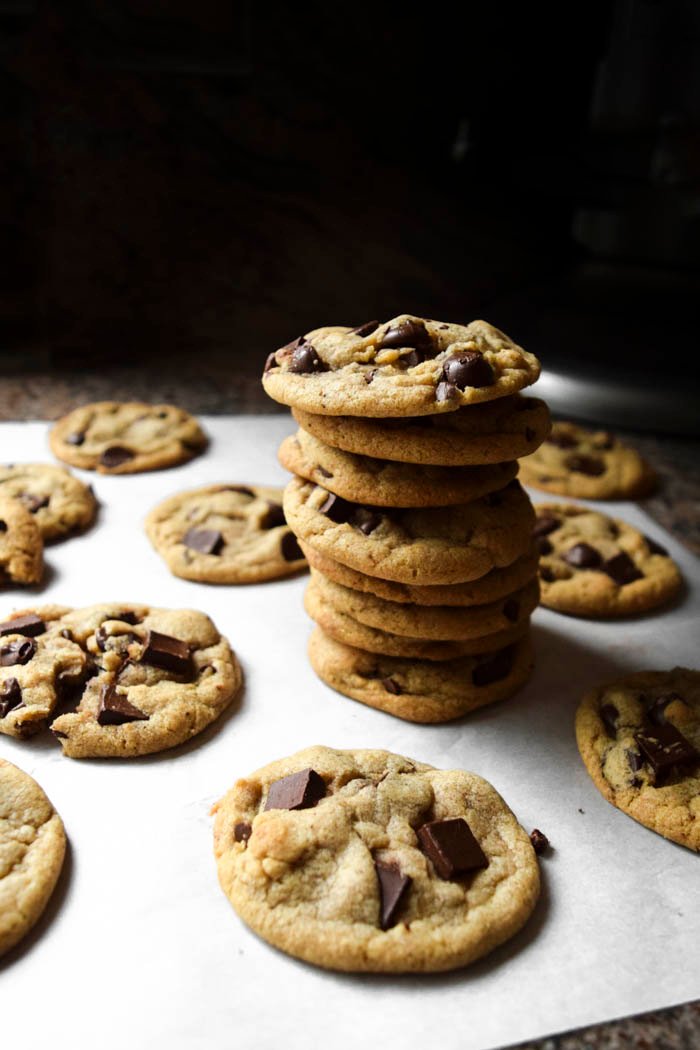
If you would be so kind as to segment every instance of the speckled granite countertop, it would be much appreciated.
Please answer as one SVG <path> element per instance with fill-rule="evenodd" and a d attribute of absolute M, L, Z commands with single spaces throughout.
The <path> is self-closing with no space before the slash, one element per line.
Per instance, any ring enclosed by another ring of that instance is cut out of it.
<path fill-rule="evenodd" d="M 185 362 L 180 369 L 112 369 L 99 375 L 85 371 L 55 373 L 15 373 L 0 380 L 0 419 L 55 419 L 82 403 L 98 400 L 138 400 L 174 402 L 192 412 L 204 414 L 243 414 L 287 411 L 264 396 L 257 372 L 232 375 L 230 370 L 222 367 L 204 372 Z M 638 448 L 656 470 L 660 481 L 656 493 L 640 504 L 663 526 L 693 551 L 700 554 L 700 441 L 635 434 L 626 434 L 627 440 Z M 519 1045 L 518 1050 L 694 1050 L 700 1047 L 700 1001 Z"/>

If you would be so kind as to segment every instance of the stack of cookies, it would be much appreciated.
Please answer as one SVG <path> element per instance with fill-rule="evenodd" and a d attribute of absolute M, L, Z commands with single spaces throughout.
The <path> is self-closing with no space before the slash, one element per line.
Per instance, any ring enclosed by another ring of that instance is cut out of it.
<path fill-rule="evenodd" d="M 284 492 L 284 513 L 312 568 L 305 599 L 306 610 L 317 623 L 308 648 L 312 665 L 321 678 L 341 693 L 409 720 L 431 723 L 451 719 L 486 703 L 508 697 L 527 680 L 533 665 L 528 623 L 538 601 L 537 554 L 532 545 L 533 507 L 516 479 L 518 458 L 533 453 L 550 431 L 547 405 L 518 393 L 539 377 L 539 361 L 489 324 L 477 320 L 464 327 L 403 315 L 382 324 L 320 328 L 269 355 L 262 380 L 272 398 L 291 406 L 301 430 L 281 444 L 280 462 L 296 475 Z"/>

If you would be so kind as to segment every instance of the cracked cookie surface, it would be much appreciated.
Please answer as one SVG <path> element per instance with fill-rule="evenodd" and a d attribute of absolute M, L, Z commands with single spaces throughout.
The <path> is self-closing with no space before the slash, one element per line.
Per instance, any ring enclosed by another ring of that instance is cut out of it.
<path fill-rule="evenodd" d="M 215 807 L 214 847 L 220 885 L 236 911 L 252 930 L 280 950 L 320 966 L 344 971 L 419 972 L 447 970 L 471 963 L 516 933 L 531 914 L 539 893 L 539 869 L 529 838 L 496 790 L 482 778 L 462 770 L 443 771 L 385 751 L 339 751 L 317 746 L 277 761 L 240 780 Z M 449 821 L 470 840 L 471 854 L 461 852 L 458 871 L 447 870 L 425 844 L 427 828 L 436 835 L 436 824 Z M 290 804 L 297 808 L 270 808 Z"/>
<path fill-rule="evenodd" d="M 44 573 L 43 550 L 43 542 L 40 529 L 30 512 L 21 501 L 0 494 L 0 586 L 4 583 L 35 584 L 40 582 Z"/>
<path fill-rule="evenodd" d="M 67 535 L 84 529 L 91 524 L 95 517 L 97 504 L 92 490 L 64 468 L 50 464 L 32 463 L 17 463 L 0 467 L 0 497 L 6 496 L 19 500 L 30 513 L 39 527 L 43 540 L 48 541 L 60 539 Z"/>

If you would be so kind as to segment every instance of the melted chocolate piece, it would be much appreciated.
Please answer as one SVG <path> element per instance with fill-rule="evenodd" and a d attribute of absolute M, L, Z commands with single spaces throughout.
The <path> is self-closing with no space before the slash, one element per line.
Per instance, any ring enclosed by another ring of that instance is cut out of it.
<path fill-rule="evenodd" d="M 428 358 L 422 351 L 413 349 L 406 354 L 401 355 L 397 363 L 401 366 L 409 368 L 414 367 Z"/>
<path fill-rule="evenodd" d="M 21 705 L 22 701 L 22 691 L 17 679 L 11 676 L 0 683 L 0 718 L 4 718 L 12 710 Z"/>
<path fill-rule="evenodd" d="M 374 864 L 379 884 L 380 894 L 380 928 L 385 931 L 395 924 L 395 918 L 401 902 L 413 881 L 410 877 L 401 874 L 400 870 L 396 864 L 382 862 L 375 859 Z"/>
<path fill-rule="evenodd" d="M 402 687 L 391 677 L 383 678 L 381 683 L 386 691 L 394 695 L 401 695 L 403 691 Z"/>
<path fill-rule="evenodd" d="M 657 782 L 661 776 L 676 766 L 682 767 L 692 765 L 700 760 L 700 755 L 693 745 L 673 726 L 669 723 L 648 729 L 643 729 L 634 734 L 634 738 L 646 760 L 651 766 Z"/>
<path fill-rule="evenodd" d="M 547 535 L 561 527 L 561 520 L 553 516 L 544 514 L 537 517 L 533 530 L 533 536 L 537 538 Z"/>
<path fill-rule="evenodd" d="M 102 686 L 97 717 L 98 723 L 102 726 L 110 725 L 114 726 L 137 721 L 148 720 L 149 716 L 130 703 L 126 697 L 116 691 L 114 684 Z"/>
<path fill-rule="evenodd" d="M 404 320 L 389 327 L 381 338 L 376 347 L 377 350 L 388 348 L 412 348 L 419 351 L 423 351 L 425 355 L 430 355 L 433 350 L 432 338 L 422 322 L 409 320 Z"/>
<path fill-rule="evenodd" d="M 281 553 L 285 561 L 290 562 L 296 561 L 304 558 L 304 555 L 298 543 L 296 536 L 291 531 L 287 531 L 282 537 L 280 544 Z"/>
<path fill-rule="evenodd" d="M 683 698 L 675 692 L 658 696 L 650 701 L 647 701 L 647 716 L 652 724 L 658 726 L 667 724 L 667 720 L 665 714 L 665 710 L 667 706 L 675 701 L 679 701 L 684 703 Z"/>
<path fill-rule="evenodd" d="M 246 822 L 239 822 L 234 827 L 234 840 L 237 842 L 242 842 L 247 843 L 252 833 L 252 826 Z"/>
<path fill-rule="evenodd" d="M 571 448 L 577 446 L 578 442 L 576 438 L 563 431 L 560 432 L 553 430 L 547 438 L 545 439 L 546 443 L 562 449 Z"/>
<path fill-rule="evenodd" d="M 553 571 L 549 568 L 545 566 L 541 566 L 539 571 L 541 579 L 546 582 L 555 582 L 556 577 Z"/>
<path fill-rule="evenodd" d="M 376 369 L 372 369 L 364 374 L 364 378 L 365 382 L 369 385 L 373 380 L 378 370 Z"/>
<path fill-rule="evenodd" d="M 535 828 L 529 835 L 534 851 L 538 855 L 542 855 L 550 846 L 548 838 L 539 829 Z"/>
<path fill-rule="evenodd" d="M 333 474 L 325 469 L 320 465 L 316 465 L 314 469 L 318 473 L 325 478 L 332 478 Z"/>
<path fill-rule="evenodd" d="M 379 326 L 380 322 L 375 320 L 371 320 L 353 329 L 351 334 L 355 334 L 362 338 L 366 337 L 373 333 Z"/>
<path fill-rule="evenodd" d="M 190 528 L 183 537 L 182 542 L 185 546 L 201 553 L 213 555 L 219 555 L 224 543 L 222 533 L 216 530 L 206 529 L 198 529 Z"/>
<path fill-rule="evenodd" d="M 235 492 L 246 496 L 252 499 L 256 498 L 256 494 L 249 487 L 243 486 L 226 485 L 228 486 L 219 486 L 217 491 L 226 491 Z"/>
<path fill-rule="evenodd" d="M 271 370 L 272 368 L 277 367 L 276 351 L 269 354 L 266 359 L 264 365 L 263 374 L 265 374 Z"/>
<path fill-rule="evenodd" d="M 0 666 L 24 665 L 30 661 L 36 652 L 36 644 L 31 638 L 20 641 L 18 640 L 10 642 L 0 648 Z"/>
<path fill-rule="evenodd" d="M 369 536 L 381 523 L 381 515 L 378 513 L 366 507 L 358 507 L 353 514 L 350 523 L 364 534 Z"/>
<path fill-rule="evenodd" d="M 481 687 L 506 678 L 511 671 L 515 660 L 516 647 L 511 645 L 490 655 L 472 670 L 472 681 L 475 686 Z"/>
<path fill-rule="evenodd" d="M 6 532 L 7 530 L 7 525 L 5 521 L 1 519 L 0 520 L 0 532 Z"/>
<path fill-rule="evenodd" d="M 425 824 L 416 831 L 421 849 L 431 861 L 438 875 L 444 879 L 454 879 L 471 871 L 488 867 L 488 860 L 464 818 L 456 818 L 430 822 Z"/>
<path fill-rule="evenodd" d="M 85 433 L 75 432 L 74 433 L 68 434 L 65 439 L 66 443 L 73 446 L 79 446 L 83 444 L 85 439 Z"/>
<path fill-rule="evenodd" d="M 326 786 L 322 777 L 310 767 L 271 783 L 264 810 L 278 809 L 295 810 L 311 808 L 326 796 Z"/>
<path fill-rule="evenodd" d="M 293 373 L 300 374 L 319 373 L 328 370 L 324 362 L 323 362 L 312 345 L 307 343 L 302 343 L 292 352 L 289 364 L 289 371 Z"/>
<path fill-rule="evenodd" d="M 478 388 L 489 386 L 495 382 L 495 376 L 491 366 L 480 353 L 473 351 L 467 351 L 453 355 L 445 361 L 440 379 L 452 385 L 463 392 L 467 387 Z"/>
<path fill-rule="evenodd" d="M 643 766 L 644 762 L 639 752 L 629 749 L 625 749 L 625 754 L 630 770 L 635 773 L 639 771 Z"/>
<path fill-rule="evenodd" d="M 553 550 L 553 546 L 546 537 L 536 538 L 535 542 L 539 555 L 546 555 L 550 554 Z"/>
<path fill-rule="evenodd" d="M 668 551 L 662 546 L 654 540 L 647 536 L 643 536 L 646 542 L 650 553 L 652 554 L 664 556 L 668 557 Z"/>
<path fill-rule="evenodd" d="M 109 469 L 113 469 L 134 458 L 134 452 L 122 446 L 110 446 L 101 453 L 99 460 L 100 464 Z"/>
<path fill-rule="evenodd" d="M 49 505 L 50 500 L 48 496 L 41 497 L 33 495 L 29 493 L 21 493 L 18 497 L 25 507 L 33 514 Z"/>
<path fill-rule="evenodd" d="M 607 734 L 610 738 L 615 739 L 617 734 L 617 721 L 619 717 L 619 710 L 612 704 L 603 704 L 599 710 L 600 717 L 605 727 Z"/>
<path fill-rule="evenodd" d="M 260 518 L 260 527 L 266 530 L 281 526 L 286 525 L 286 520 L 282 505 L 275 501 L 267 500 L 268 505 L 267 509 Z"/>
<path fill-rule="evenodd" d="M 34 637 L 46 632 L 46 626 L 43 620 L 34 613 L 27 613 L 19 615 L 0 623 L 0 636 L 11 634 L 20 634 L 29 637 Z"/>
<path fill-rule="evenodd" d="M 636 566 L 634 562 L 626 552 L 622 551 L 612 558 L 604 562 L 602 566 L 603 571 L 619 585 L 622 586 L 643 578 L 643 574 Z"/>
<path fill-rule="evenodd" d="M 118 620 L 133 626 L 142 622 L 142 618 L 138 616 L 135 612 L 128 610 L 122 610 L 116 618 Z"/>
<path fill-rule="evenodd" d="M 588 544 L 582 542 L 575 545 L 563 554 L 563 558 L 568 564 L 575 568 L 581 568 L 592 569 L 600 566 L 603 559 L 599 552 Z"/>
<path fill-rule="evenodd" d="M 186 642 L 150 629 L 147 638 L 146 644 L 139 662 L 179 674 L 190 674 L 192 669 L 190 647 Z"/>
<path fill-rule="evenodd" d="M 503 614 L 512 624 L 518 621 L 520 610 L 520 605 L 518 601 L 510 597 L 503 605 Z"/>
<path fill-rule="evenodd" d="M 327 497 L 319 508 L 319 512 L 329 517 L 331 521 L 340 524 L 348 522 L 353 513 L 354 505 L 348 501 L 332 493 L 328 493 Z"/>
<path fill-rule="evenodd" d="M 588 476 L 599 476 L 605 473 L 606 467 L 604 461 L 594 456 L 578 455 L 571 455 L 565 459 L 565 465 L 570 471 L 582 473 Z"/>

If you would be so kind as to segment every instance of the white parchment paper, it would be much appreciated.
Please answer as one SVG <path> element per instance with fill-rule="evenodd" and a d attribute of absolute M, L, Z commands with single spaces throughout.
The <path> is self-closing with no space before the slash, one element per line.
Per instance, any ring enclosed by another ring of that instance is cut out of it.
<path fill-rule="evenodd" d="M 635 669 L 698 665 L 699 574 L 696 560 L 631 503 L 608 503 L 604 509 L 633 523 L 666 546 L 684 570 L 689 591 L 674 609 L 626 622 L 596 623 L 538 610 L 534 618 L 537 667 L 531 682 L 517 697 L 454 723 L 433 727 L 408 724 L 336 694 L 315 677 L 304 654 L 310 626 L 301 604 L 305 578 L 236 588 L 193 584 L 172 577 L 142 531 L 142 518 L 155 503 L 173 492 L 215 481 L 284 484 L 285 476 L 274 450 L 294 424 L 280 416 L 204 419 L 213 442 L 207 454 L 177 469 L 120 478 L 86 474 L 102 504 L 98 524 L 88 533 L 46 549 L 51 578 L 42 590 L 13 589 L 0 594 L 0 618 L 21 606 L 54 601 L 76 606 L 116 599 L 205 610 L 229 638 L 245 667 L 246 687 L 240 706 L 190 744 L 169 753 L 130 761 L 78 761 L 64 758 L 52 737 L 22 743 L 0 736 L 0 754 L 36 777 L 63 816 L 71 850 L 56 893 L 36 931 L 0 963 L 3 1046 L 44 1049 L 54 1043 L 108 1050 L 219 1048 L 303 1050 L 324 1045 L 343 1050 L 365 1045 L 458 1050 L 493 1047 L 700 997 L 700 873 L 697 856 L 646 829 L 603 801 L 586 773 L 576 749 L 572 716 L 581 693 L 603 679 Z M 210 806 L 241 774 L 312 743 L 341 747 L 383 747 L 433 764 L 474 770 L 495 784 L 528 831 L 537 826 L 549 836 L 554 849 L 542 862 L 544 893 L 530 922 L 515 939 L 466 971 L 427 977 L 346 976 L 319 970 L 286 957 L 256 938 L 238 919 L 218 887 L 212 849 Z M 51 461 L 44 423 L 0 424 L 0 461 Z"/>

